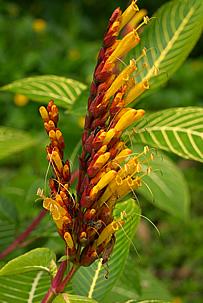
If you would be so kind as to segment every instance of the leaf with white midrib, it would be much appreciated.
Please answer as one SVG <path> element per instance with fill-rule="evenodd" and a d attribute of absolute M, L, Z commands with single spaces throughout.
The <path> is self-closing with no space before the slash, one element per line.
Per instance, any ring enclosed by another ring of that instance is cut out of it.
<path fill-rule="evenodd" d="M 186 107 L 184 108 L 174 108 L 165 110 L 155 113 L 150 114 L 146 114 L 144 118 L 135 125 L 134 131 L 134 135 L 136 142 L 140 142 L 161 149 L 172 152 L 182 157 L 198 161 L 203 162 L 203 108 L 195 107 Z"/>
<path fill-rule="evenodd" d="M 21 303 L 25 302 L 30 303 L 36 303 L 41 301 L 48 289 L 50 284 L 50 276 L 46 273 L 42 271 L 32 272 L 10 276 L 0 277 L 0 302 L 9 303 Z"/>
<path fill-rule="evenodd" d="M 25 272 L 35 271 L 39 271 L 43 270 L 47 272 L 52 275 L 53 275 L 53 273 L 56 269 L 55 259 L 55 255 L 50 249 L 46 248 L 37 248 L 30 251 L 11 260 L 0 269 L 0 276 L 7 276 L 24 273 Z"/>
<path fill-rule="evenodd" d="M 168 80 L 172 75 L 180 66 L 189 54 L 199 38 L 202 31 L 202 24 L 203 2 L 200 0 L 174 0 L 162 6 L 154 16 L 141 35 L 141 42 L 135 50 L 135 58 L 139 57 L 141 52 L 144 47 L 147 49 L 147 56 L 144 56 L 138 63 L 138 68 L 139 74 L 136 80 L 146 79 L 150 79 L 152 89 L 159 86 Z M 147 68 L 143 68 L 143 63 L 147 64 Z M 156 75 L 156 70 L 159 73 Z"/>
<path fill-rule="evenodd" d="M 80 82 L 75 80 L 63 77 L 52 75 L 45 75 L 43 76 L 36 76 L 30 77 L 15 81 L 1 88 L 2 90 L 9 91 L 24 95 L 35 101 L 43 101 L 45 102 L 53 99 L 57 104 L 67 108 L 69 108 L 86 88 L 86 86 Z"/>

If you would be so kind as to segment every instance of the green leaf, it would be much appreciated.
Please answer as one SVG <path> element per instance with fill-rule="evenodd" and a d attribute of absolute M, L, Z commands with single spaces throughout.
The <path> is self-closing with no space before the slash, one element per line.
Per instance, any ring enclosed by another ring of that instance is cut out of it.
<path fill-rule="evenodd" d="M 18 215 L 17 210 L 15 206 L 10 200 L 6 199 L 5 198 L 0 196 L 0 223 L 3 220 L 7 221 L 11 223 L 17 223 L 18 219 Z"/>
<path fill-rule="evenodd" d="M 165 301 L 161 300 L 146 300 L 142 301 L 132 300 L 128 301 L 130 300 L 127 301 L 123 303 L 170 303 L 173 301 L 167 301 L 163 300 Z"/>
<path fill-rule="evenodd" d="M 147 48 L 147 56 L 143 57 L 138 63 L 139 73 L 139 79 L 151 79 L 151 88 L 158 87 L 169 79 L 181 65 L 193 48 L 200 36 L 202 31 L 202 24 L 203 4 L 202 0 L 174 0 L 162 6 L 157 12 L 146 28 L 141 36 L 141 42 L 135 50 L 136 56 L 134 57 L 138 58 L 143 48 Z M 143 69 L 143 63 L 147 64 L 147 68 Z M 158 70 L 158 77 L 156 75 Z"/>
<path fill-rule="evenodd" d="M 88 267 L 84 267 L 80 268 L 73 279 L 73 287 L 78 294 L 86 296 L 89 298 L 93 298 L 97 300 L 101 300 L 104 298 L 105 294 L 109 292 L 118 279 L 122 272 L 128 253 L 132 238 L 139 221 L 140 215 L 140 210 L 133 199 L 130 199 L 122 203 L 118 204 L 115 214 L 116 218 L 121 216 L 121 212 L 125 211 L 127 215 L 126 221 L 122 229 L 119 230 L 116 234 L 116 244 L 113 251 L 112 255 L 108 263 L 108 268 L 109 274 L 108 279 L 105 279 L 105 272 L 107 275 L 107 268 L 103 266 L 101 260 L 94 262 L 92 266 Z"/>
<path fill-rule="evenodd" d="M 86 89 L 86 85 L 83 84 L 75 80 L 53 75 L 46 75 L 42 76 L 37 76 L 26 78 L 19 80 L 13 82 L 1 88 L 1 89 L 5 91 L 9 91 L 24 95 L 35 101 L 39 101 L 48 102 L 51 98 L 55 101 L 57 105 L 62 106 L 66 108 L 70 107 L 80 95 L 82 91 Z"/>
<path fill-rule="evenodd" d="M 1 252 L 9 246 L 14 239 L 16 235 L 16 223 L 6 219 L 1 219 L 0 222 L 0 240 L 1 246 L 0 244 L 1 250 Z"/>
<path fill-rule="evenodd" d="M 156 302 L 157 301 L 162 300 L 165 302 L 169 302 L 172 297 L 166 287 L 164 283 L 160 280 L 153 274 L 149 271 L 147 270 L 139 269 L 140 273 L 141 284 L 142 286 L 142 292 L 140 297 L 136 300 L 141 300 L 141 302 L 145 300 L 151 300 Z"/>
<path fill-rule="evenodd" d="M 20 303 L 24 302 L 31 303 L 39 303 L 42 299 L 49 288 L 50 284 L 50 277 L 45 271 L 41 271 L 25 273 L 24 274 L 12 275 L 0 277 L 0 302 L 9 303 Z"/>
<path fill-rule="evenodd" d="M 142 268 L 139 268 L 135 258 L 133 255 L 129 255 L 124 270 L 119 280 L 105 299 L 105 303 L 109 303 L 114 302 L 118 303 L 131 302 L 137 302 L 137 300 L 146 300 L 150 299 L 159 298 L 159 300 L 170 300 L 171 296 L 169 292 L 165 286 L 163 282 L 158 279 L 152 274 L 149 271 Z"/>
<path fill-rule="evenodd" d="M 160 208 L 177 217 L 184 219 L 188 218 L 190 201 L 190 197 L 188 188 L 187 183 L 182 173 L 178 168 L 169 158 L 164 155 L 159 153 L 155 153 L 155 159 L 149 163 L 152 170 L 149 175 L 143 176 L 143 182 L 141 187 L 136 191 L 145 197 L 149 201 Z M 144 170 L 148 168 L 143 165 Z"/>
<path fill-rule="evenodd" d="M 8 127 L 0 126 L 0 160 L 15 153 L 23 150 L 32 146 L 36 144 L 37 140 L 29 135 L 29 134 L 25 132 L 20 130 L 14 129 Z"/>
<path fill-rule="evenodd" d="M 157 148 L 172 152 L 178 155 L 187 159 L 197 160 L 195 161 L 203 162 L 203 108 L 197 107 L 184 107 L 182 108 L 173 108 L 165 110 L 150 114 L 146 114 L 143 119 L 138 122 L 135 126 L 134 130 L 135 138 L 136 142 L 141 143 L 147 144 L 156 148 Z"/>
<path fill-rule="evenodd" d="M 64 293 L 56 297 L 53 301 L 53 303 L 84 303 L 82 302 L 87 303 L 96 303 L 98 302 L 93 299 L 87 298 L 87 297 L 72 295 Z"/>
<path fill-rule="evenodd" d="M 47 248 L 38 248 L 30 251 L 8 262 L 0 271 L 0 276 L 14 275 L 17 274 L 33 271 L 45 271 L 51 274 L 52 275 L 54 274 L 56 270 L 55 255 L 52 251 Z"/>

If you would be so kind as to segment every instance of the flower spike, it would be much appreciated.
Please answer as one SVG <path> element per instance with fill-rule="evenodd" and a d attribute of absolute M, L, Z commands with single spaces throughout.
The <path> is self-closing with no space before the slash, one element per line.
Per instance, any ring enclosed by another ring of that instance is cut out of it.
<path fill-rule="evenodd" d="M 146 54 L 145 49 L 137 60 L 133 59 L 122 71 L 121 63 L 125 55 L 140 42 L 139 30 L 141 26 L 147 22 L 146 11 L 139 11 L 135 0 L 130 5 L 123 14 L 119 7 L 114 11 L 110 19 L 103 41 L 103 46 L 99 52 L 88 99 L 88 109 L 85 119 L 84 130 L 82 136 L 82 150 L 79 160 L 79 173 L 75 197 L 71 184 L 71 176 L 69 160 L 64 161 L 64 150 L 65 146 L 62 132 L 58 127 L 58 110 L 54 102 L 50 101 L 47 107 L 40 107 L 40 113 L 44 122 L 44 126 L 51 142 L 47 148 L 47 157 L 53 169 L 53 176 L 50 180 L 51 197 L 43 197 L 43 207 L 50 211 L 60 234 L 67 246 L 67 253 L 73 263 L 79 265 L 88 266 L 98 258 L 103 258 L 103 263 L 107 262 L 115 243 L 115 234 L 124 224 L 123 218 L 115 219 L 113 213 L 116 202 L 141 186 L 142 177 L 150 172 L 149 168 L 143 171 L 145 161 L 142 157 L 147 157 L 150 148 L 145 147 L 143 152 L 135 155 L 131 149 L 127 147 L 122 136 L 126 129 L 136 121 L 144 116 L 144 110 L 126 107 L 149 88 L 149 78 L 136 83 L 134 78 L 137 74 L 137 61 Z M 144 16 L 144 20 L 140 25 L 138 24 Z M 151 154 L 148 160 L 153 159 Z"/>

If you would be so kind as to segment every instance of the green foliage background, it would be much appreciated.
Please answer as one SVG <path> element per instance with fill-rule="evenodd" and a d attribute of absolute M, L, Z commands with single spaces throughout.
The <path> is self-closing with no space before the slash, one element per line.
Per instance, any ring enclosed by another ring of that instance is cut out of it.
<path fill-rule="evenodd" d="M 96 1 L 92 0 L 62 1 L 5 1 L 1 0 L 0 5 L 0 86 L 28 76 L 50 74 L 72 78 L 87 84 L 91 81 L 91 77 L 107 18 L 115 8 L 115 1 Z M 202 164 L 180 158 L 173 155 L 174 159 L 186 178 L 192 201 L 188 219 L 185 221 L 179 217 L 172 216 L 146 202 L 144 198 L 140 199 L 143 215 L 149 217 L 158 227 L 162 236 L 158 237 L 151 223 L 142 218 L 134 244 L 139 252 L 140 258 L 132 247 L 129 262 L 135 269 L 130 281 L 136 281 L 136 294 L 141 299 L 147 299 L 152 297 L 167 298 L 174 297 L 174 303 L 185 302 L 195 302 L 200 303 L 203 292 L 202 282 L 203 276 L 201 271 L 200 260 L 203 256 L 203 250 L 201 234 L 203 227 L 201 215 L 203 211 L 202 198 L 203 192 L 202 185 L 203 175 Z M 18 153 L 17 149 L 13 156 L 9 157 L 9 147 L 1 145 L 2 150 L 8 157 L 1 160 L 0 181 L 0 228 L 1 248 L 6 247 L 25 227 L 31 218 L 38 213 L 41 206 L 37 199 L 36 192 L 38 187 L 44 188 L 47 167 L 46 156 L 44 150 L 46 143 L 42 124 L 38 112 L 38 103 L 30 102 L 22 108 L 15 104 L 13 94 L 2 92 L 0 96 L 0 119 L 5 128 L 16 128 L 23 131 L 28 131 L 30 135 L 30 148 Z M 203 106 L 203 91 L 200 84 L 203 78 L 202 40 L 200 40 L 189 58 L 164 87 L 139 103 L 139 107 L 148 110 L 160 110 L 171 107 L 192 106 Z M 62 244 L 50 219 L 46 218 L 37 231 L 33 233 L 28 249 L 39 247 L 44 245 L 52 249 L 60 256 Z M 80 111 L 76 107 L 73 114 L 61 114 L 60 126 L 68 139 L 67 156 L 74 156 L 73 151 L 79 140 L 82 129 L 80 125 Z M 155 1 L 143 0 L 138 5 L 148 8 L 150 16 L 164 1 Z M 33 24 L 38 17 L 46 21 L 46 28 L 41 32 L 33 31 Z M 27 251 L 23 246 L 12 254 L 9 259 Z M 11 145 L 16 145 L 20 139 L 23 145 L 22 133 L 19 138 L 11 138 Z M 123 8 L 127 6 L 128 2 L 119 0 L 116 4 Z M 122 284 L 117 286 L 120 290 L 126 285 Z M 47 237 L 51 232 L 51 238 L 47 243 Z M 33 142 L 33 138 L 37 139 L 37 144 Z M 116 297 L 117 289 L 112 296 Z M 85 95 L 80 99 L 85 100 Z"/>

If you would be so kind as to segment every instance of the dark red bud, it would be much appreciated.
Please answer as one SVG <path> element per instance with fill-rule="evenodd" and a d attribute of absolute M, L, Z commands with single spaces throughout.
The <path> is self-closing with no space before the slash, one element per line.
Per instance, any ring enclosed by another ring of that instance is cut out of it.
<path fill-rule="evenodd" d="M 94 98 L 96 96 L 97 90 L 97 86 L 94 82 L 94 80 L 91 85 L 90 90 L 91 98 Z M 90 102 L 92 102 L 88 100 L 88 104 Z"/>
<path fill-rule="evenodd" d="M 98 257 L 96 249 L 90 246 L 88 246 L 84 248 L 82 253 L 80 261 L 80 265 L 85 266 L 90 266 Z"/>
<path fill-rule="evenodd" d="M 87 191 L 84 191 L 80 200 L 80 206 L 84 208 L 90 208 L 93 203 L 92 199 L 87 195 Z"/>
<path fill-rule="evenodd" d="M 85 142 L 83 144 L 84 147 L 87 152 L 91 153 L 92 149 L 92 143 L 94 139 L 94 133 L 92 132 Z"/>

